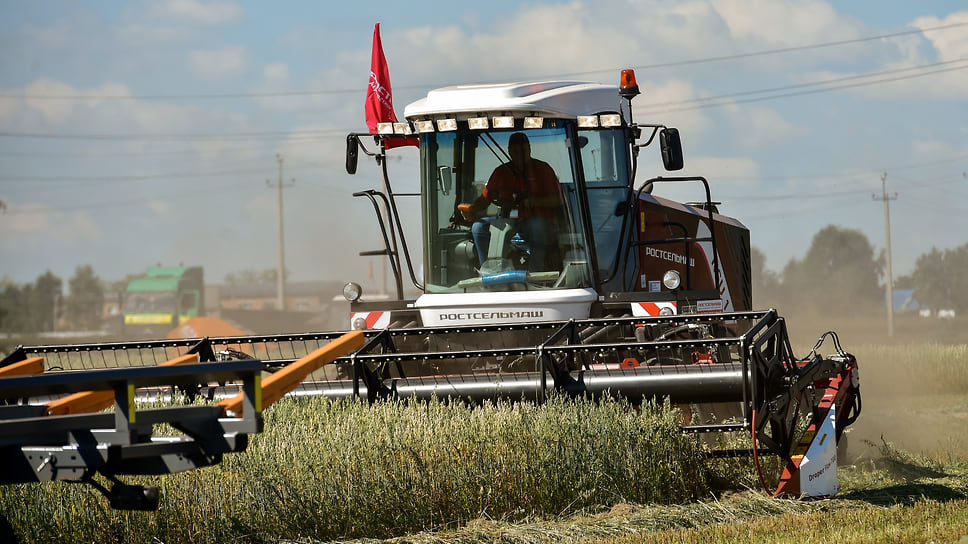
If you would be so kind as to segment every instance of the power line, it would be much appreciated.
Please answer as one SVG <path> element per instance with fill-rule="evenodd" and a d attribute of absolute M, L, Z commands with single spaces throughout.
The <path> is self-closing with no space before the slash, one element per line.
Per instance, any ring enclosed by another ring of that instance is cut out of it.
<path fill-rule="evenodd" d="M 820 207 L 816 206 L 800 206 L 796 208 L 785 208 L 765 214 L 744 216 L 741 220 L 745 223 L 770 219 L 785 218 L 810 214 L 815 214 L 820 210 L 827 212 L 845 208 L 855 208 L 855 204 L 851 201 L 845 200 L 836 205 L 824 204 Z"/>
<path fill-rule="evenodd" d="M 921 199 L 915 196 L 906 196 L 905 200 L 899 201 L 895 205 L 895 210 L 900 209 L 902 210 L 907 207 L 912 207 L 927 211 L 933 214 L 937 214 L 940 212 L 950 213 L 952 217 L 959 217 L 963 215 L 964 211 L 962 207 L 954 201 L 949 199 L 941 200 L 929 200 Z"/>
<path fill-rule="evenodd" d="M 243 99 L 343 94 L 360 92 L 358 87 L 351 89 L 331 89 L 306 91 L 251 92 L 217 93 L 122 95 L 41 95 L 22 93 L 0 93 L 0 99 L 63 100 L 188 100 L 211 99 Z M 858 38 L 732 54 L 641 65 L 632 67 L 637 70 L 643 70 L 728 61 L 754 57 L 840 46 L 899 37 L 968 26 L 968 22 L 958 22 L 938 26 Z M 577 72 L 539 75 L 529 74 L 526 78 L 557 78 L 606 73 L 615 73 L 626 67 Z M 403 86 L 396 86 L 397 90 L 416 90 L 445 85 L 441 83 Z"/>
<path fill-rule="evenodd" d="M 672 67 L 690 64 L 697 64 L 733 60 L 752 57 L 799 51 L 844 45 L 891 38 L 915 34 L 920 34 L 931 31 L 948 29 L 957 27 L 968 26 L 968 22 L 961 22 L 920 29 L 860 38 L 789 47 L 745 53 L 727 55 L 646 65 L 633 68 L 638 69 L 646 69 Z M 619 70 L 613 68 L 613 72 Z"/>
<path fill-rule="evenodd" d="M 156 195 L 149 198 L 138 198 L 88 204 L 73 204 L 66 206 L 35 208 L 26 209 L 15 207 L 11 210 L 9 204 L 6 213 L 8 215 L 33 215 L 54 212 L 65 212 L 83 210 L 103 209 L 117 207 L 129 207 L 133 205 L 142 205 L 148 202 L 156 200 L 164 201 L 185 200 L 190 199 L 197 200 L 198 196 L 208 194 L 223 193 L 238 188 L 235 184 L 207 188 L 203 190 L 194 190 L 190 192 L 182 191 L 165 195 Z"/>
<path fill-rule="evenodd" d="M 924 179 L 917 181 L 901 176 L 894 174 L 895 177 L 907 182 L 907 187 L 919 187 L 924 188 L 935 187 L 963 181 L 968 177 L 967 173 L 963 172 L 959 174 L 950 174 L 940 177 Z"/>
<path fill-rule="evenodd" d="M 334 128 L 302 131 L 272 131 L 225 133 L 189 133 L 157 134 L 109 134 L 81 133 L 71 134 L 0 132 L 0 137 L 6 138 L 29 139 L 103 140 L 177 141 L 208 141 L 212 140 L 229 141 L 262 140 L 274 138 L 285 138 L 298 141 L 336 134 L 344 135 L 347 130 Z"/>
<path fill-rule="evenodd" d="M 808 193 L 792 193 L 773 195 L 736 195 L 723 197 L 731 200 L 754 201 L 772 201 L 795 200 L 800 201 L 842 197 L 843 196 L 850 196 L 858 194 L 869 193 L 870 189 L 848 189 L 850 190 L 832 191 L 816 191 Z M 915 182 L 909 180 L 908 187 L 933 187 L 953 183 L 959 181 L 964 174 L 959 174 L 955 177 L 949 174 L 943 177 Z"/>
<path fill-rule="evenodd" d="M 869 189 L 858 189 L 856 190 L 848 190 L 832 192 L 816 192 L 812 193 L 790 194 L 763 196 L 744 196 L 732 197 L 732 199 L 740 199 L 748 201 L 771 201 L 794 200 L 806 200 L 830 198 L 864 193 L 868 193 Z"/>
<path fill-rule="evenodd" d="M 44 190 L 36 188 L 35 184 L 68 184 L 74 187 L 82 186 L 85 190 L 98 185 L 155 180 L 186 180 L 204 177 L 215 177 L 258 174 L 266 172 L 265 167 L 247 169 L 199 172 L 183 172 L 137 175 L 107 175 L 85 176 L 0 176 L 0 182 L 13 183 L 24 183 L 31 184 L 21 188 L 4 188 L 5 192 L 9 194 L 25 192 L 36 193 Z M 300 171 L 318 168 L 312 163 L 296 163 L 295 166 L 290 165 L 290 169 Z M 62 190 L 66 187 L 48 187 L 48 189 Z"/>
<path fill-rule="evenodd" d="M 784 86 L 754 90 L 750 90 L 705 97 L 700 97 L 688 100 L 647 103 L 646 108 L 710 102 L 737 97 L 785 91 L 793 89 L 826 85 L 843 82 L 876 77 L 886 75 L 895 74 L 960 63 L 968 63 L 968 58 L 954 60 L 874 72 L 859 74 Z M 935 73 L 932 71 L 921 74 L 914 74 L 909 77 L 915 77 Z M 968 67 L 967 65 L 957 68 L 959 69 Z M 891 81 L 890 79 L 876 81 Z"/>
<path fill-rule="evenodd" d="M 685 111 L 729 105 L 749 103 L 821 93 L 850 88 L 866 86 L 921 77 L 929 75 L 966 69 L 967 65 L 928 71 L 910 75 L 886 78 L 827 87 L 765 96 L 708 103 L 698 103 L 693 105 L 676 108 L 664 108 L 647 105 L 644 109 L 654 112 L 672 112 Z M 749 91 L 741 94 L 753 94 L 764 91 Z M 822 83 L 802 84 L 798 86 L 824 84 Z M 683 103 L 696 102 L 702 102 L 699 100 L 694 100 Z M 968 59 L 960 59 L 956 62 L 968 61 Z"/>
<path fill-rule="evenodd" d="M 226 175 L 247 175 L 264 171 L 264 167 L 256 169 L 233 170 L 200 172 L 187 172 L 131 175 L 115 175 L 109 176 L 105 175 L 91 176 L 0 176 L 0 181 L 13 182 L 99 182 L 119 182 L 140 181 L 162 179 L 179 179 L 205 177 L 214 177 Z"/>
<path fill-rule="evenodd" d="M 838 179 L 865 178 L 874 172 L 869 169 L 855 169 L 833 173 L 777 175 L 766 175 L 755 178 L 760 181 L 783 181 L 825 179 L 831 180 Z M 926 162 L 910 163 L 888 167 L 887 170 L 892 171 L 931 167 L 947 163 L 956 162 L 968 159 L 968 155 L 958 155 L 950 157 L 942 158 Z M 747 181 L 751 178 L 747 176 L 716 176 L 717 180 Z"/>
<path fill-rule="evenodd" d="M 83 151 L 61 152 L 33 151 L 14 151 L 0 150 L 0 157 L 47 158 L 93 159 L 141 157 L 145 158 L 196 155 L 208 152 L 197 147 L 163 150 L 137 151 Z M 250 152 L 265 149 L 264 145 L 249 145 L 245 146 L 228 146 L 220 148 L 216 151 L 221 154 Z M 314 141 L 300 141 L 295 143 L 302 145 L 314 144 Z"/>
<path fill-rule="evenodd" d="M 960 59 L 953 61 L 947 61 L 891 70 L 804 83 L 788 86 L 738 92 L 714 97 L 698 98 L 685 101 L 641 105 L 638 110 L 670 112 L 691 110 L 703 108 L 754 102 L 811 94 L 909 79 L 968 68 L 968 59 Z M 227 133 L 132 134 L 100 134 L 90 133 L 80 134 L 32 133 L 0 132 L 0 138 L 35 139 L 99 140 L 178 141 L 240 141 L 281 138 L 296 142 L 315 141 L 321 138 L 337 134 L 341 136 L 350 129 L 333 128 L 301 131 L 267 131 Z M 875 78 L 882 75 L 899 73 L 953 64 L 954 63 L 965 63 L 964 65 L 893 77 L 886 77 L 871 80 L 793 92 L 751 97 L 746 99 L 726 100 L 733 97 L 745 96 L 834 83 L 865 78 Z M 664 108 L 664 104 L 683 104 L 681 108 Z"/>

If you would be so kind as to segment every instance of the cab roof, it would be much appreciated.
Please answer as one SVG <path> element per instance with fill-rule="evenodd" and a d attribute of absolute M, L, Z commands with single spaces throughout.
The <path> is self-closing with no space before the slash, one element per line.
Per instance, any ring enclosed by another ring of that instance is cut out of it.
<path fill-rule="evenodd" d="M 405 117 L 411 120 L 451 116 L 462 119 L 479 115 L 484 112 L 493 113 L 501 112 L 564 118 L 575 118 L 580 115 L 589 115 L 605 112 L 628 112 L 627 104 L 620 98 L 617 86 L 589 82 L 567 81 L 539 81 L 495 84 L 479 84 L 450 86 L 432 90 L 425 97 L 406 106 Z"/>

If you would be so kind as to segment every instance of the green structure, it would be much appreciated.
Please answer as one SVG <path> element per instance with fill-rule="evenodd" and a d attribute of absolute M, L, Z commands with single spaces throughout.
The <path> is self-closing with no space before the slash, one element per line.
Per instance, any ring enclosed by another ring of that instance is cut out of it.
<path fill-rule="evenodd" d="M 126 287 L 123 305 L 123 332 L 125 336 L 140 336 L 144 335 L 163 336 L 190 318 L 204 314 L 204 280 L 202 267 L 167 267 L 159 266 L 148 269 L 145 276 L 131 280 Z"/>

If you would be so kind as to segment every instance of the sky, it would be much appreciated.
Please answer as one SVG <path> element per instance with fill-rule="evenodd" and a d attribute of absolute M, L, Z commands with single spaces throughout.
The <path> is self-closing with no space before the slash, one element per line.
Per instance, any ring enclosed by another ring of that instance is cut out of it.
<path fill-rule="evenodd" d="M 686 165 L 681 174 L 706 176 L 722 211 L 750 228 L 752 245 L 767 255 L 766 267 L 776 271 L 805 254 L 814 235 L 828 224 L 863 232 L 878 253 L 885 248 L 884 185 L 888 193 L 894 277 L 912 273 L 917 258 L 933 248 L 953 248 L 968 242 L 968 11 L 963 1 L 669 0 L 410 2 L 274 2 L 219 0 L 0 1 L 0 227 L 0 279 L 28 283 L 49 270 L 67 281 L 79 265 L 91 265 L 98 276 L 112 282 L 156 264 L 204 265 L 208 283 L 221 283 L 228 273 L 277 267 L 277 191 L 269 185 L 283 181 L 285 262 L 292 281 L 381 281 L 379 262 L 358 252 L 379 248 L 379 233 L 370 203 L 351 194 L 380 186 L 379 167 L 365 160 L 354 177 L 344 170 L 345 135 L 366 130 L 363 113 L 374 25 L 380 23 L 397 115 L 432 88 L 461 83 L 564 79 L 617 84 L 621 68 L 635 68 L 642 94 L 633 101 L 635 120 L 680 128 Z M 417 159 L 412 149 L 391 150 L 390 175 L 395 191 L 417 190 Z M 402 205 L 410 247 L 419 247 L 419 207 L 412 200 Z M 638 180 L 664 173 L 657 151 L 648 147 L 640 157 Z M 655 194 L 696 201 L 700 194 L 662 186 Z"/>

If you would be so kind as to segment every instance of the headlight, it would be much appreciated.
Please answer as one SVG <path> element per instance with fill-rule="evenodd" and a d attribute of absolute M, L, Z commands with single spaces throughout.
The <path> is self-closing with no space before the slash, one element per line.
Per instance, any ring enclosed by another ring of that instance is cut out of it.
<path fill-rule="evenodd" d="M 452 118 L 446 118 L 442 119 L 438 119 L 437 124 L 438 130 L 443 132 L 450 131 L 455 131 L 457 127 L 456 119 Z"/>
<path fill-rule="evenodd" d="M 350 282 L 345 284 L 343 288 L 343 295 L 346 300 L 350 302 L 355 302 L 361 298 L 362 294 L 362 289 L 360 285 L 354 282 Z"/>
<path fill-rule="evenodd" d="M 483 130 L 488 128 L 488 117 L 478 117 L 474 118 L 468 118 L 468 125 L 469 129 L 474 130 Z"/>
<path fill-rule="evenodd" d="M 366 330 L 367 326 L 365 318 L 361 317 L 357 317 L 352 320 L 351 327 L 355 330 Z"/>
<path fill-rule="evenodd" d="M 418 120 L 414 122 L 416 129 L 418 133 L 426 133 L 434 131 L 434 125 L 432 120 Z"/>
<path fill-rule="evenodd" d="M 492 126 L 497 129 L 502 128 L 514 128 L 514 118 L 511 116 L 495 116 L 492 120 Z"/>
<path fill-rule="evenodd" d="M 621 116 L 616 113 L 612 114 L 602 114 L 600 117 L 600 123 L 602 127 L 614 127 L 621 126 Z"/>
<path fill-rule="evenodd" d="M 668 270 L 664 275 L 662 280 L 663 284 L 667 289 L 674 290 L 678 288 L 681 283 L 681 279 L 680 275 L 677 271 L 673 270 Z"/>

